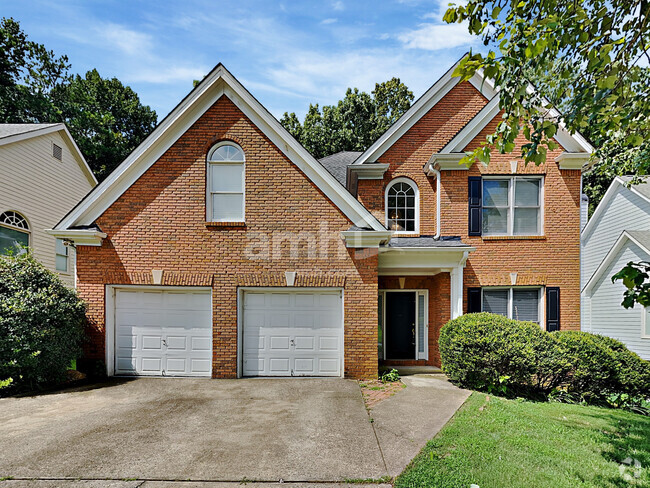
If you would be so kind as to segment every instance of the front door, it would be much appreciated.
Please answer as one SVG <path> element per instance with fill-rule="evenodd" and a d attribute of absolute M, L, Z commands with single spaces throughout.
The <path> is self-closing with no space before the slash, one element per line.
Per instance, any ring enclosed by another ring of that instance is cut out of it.
<path fill-rule="evenodd" d="M 416 359 L 416 292 L 391 292 L 386 294 L 386 338 L 385 342 L 386 352 L 386 359 Z"/>

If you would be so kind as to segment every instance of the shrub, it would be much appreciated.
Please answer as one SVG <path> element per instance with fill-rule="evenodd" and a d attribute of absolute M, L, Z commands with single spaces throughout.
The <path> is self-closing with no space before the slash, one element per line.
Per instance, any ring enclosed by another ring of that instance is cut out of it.
<path fill-rule="evenodd" d="M 499 315 L 484 313 L 464 315 L 447 323 L 441 330 L 439 344 L 443 370 L 452 381 L 464 387 L 492 391 L 502 391 L 514 388 L 535 388 L 548 383 L 555 383 L 554 378 L 545 378 L 539 381 L 536 376 L 541 364 L 548 362 L 553 350 L 550 337 L 535 323 L 515 321 Z"/>
<path fill-rule="evenodd" d="M 22 388 L 30 388 L 63 380 L 67 368 L 81 353 L 82 329 L 85 318 L 85 307 L 74 291 L 66 287 L 56 275 L 43 267 L 29 252 L 17 257 L 0 258 L 0 383 Z"/>

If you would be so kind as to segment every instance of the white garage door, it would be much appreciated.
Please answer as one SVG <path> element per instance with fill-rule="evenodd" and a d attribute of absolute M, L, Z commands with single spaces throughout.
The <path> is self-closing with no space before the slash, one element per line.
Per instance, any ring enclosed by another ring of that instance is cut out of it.
<path fill-rule="evenodd" d="M 211 376 L 212 340 L 211 296 L 210 290 L 159 290 L 117 289 L 115 295 L 115 375 L 180 376 Z"/>
<path fill-rule="evenodd" d="M 280 289 L 276 291 L 245 291 L 243 298 L 243 376 L 341 376 L 343 348 L 343 318 L 341 294 L 340 290 L 324 291 L 291 291 Z"/>

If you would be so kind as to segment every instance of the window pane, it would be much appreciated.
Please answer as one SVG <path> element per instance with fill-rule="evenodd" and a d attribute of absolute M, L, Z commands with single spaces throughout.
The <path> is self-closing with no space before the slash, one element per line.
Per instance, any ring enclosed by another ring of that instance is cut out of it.
<path fill-rule="evenodd" d="M 650 337 L 650 307 L 646 307 L 644 310 L 645 316 L 645 320 L 644 322 L 645 326 L 645 330 L 643 331 L 643 335 L 647 337 Z"/>
<path fill-rule="evenodd" d="M 418 352 L 424 356 L 425 350 L 425 296 L 421 294 L 418 294 Z"/>
<path fill-rule="evenodd" d="M 209 161 L 244 161 L 244 155 L 242 151 L 238 148 L 234 146 L 230 145 L 222 145 L 213 152 L 209 157 Z"/>
<path fill-rule="evenodd" d="M 517 179 L 515 182 L 515 206 L 539 206 L 539 197 L 541 180 L 537 179 Z"/>
<path fill-rule="evenodd" d="M 56 254 L 67 256 L 68 254 L 68 247 L 66 246 L 65 245 L 63 240 L 57 238 L 56 241 Z"/>
<path fill-rule="evenodd" d="M 223 191 L 228 192 L 243 192 L 243 182 L 244 164 L 211 164 L 211 186 L 210 190 L 213 192 L 219 192 Z"/>
<path fill-rule="evenodd" d="M 484 312 L 488 312 L 506 316 L 508 315 L 508 300 L 509 290 L 493 290 L 483 289 L 483 302 L 482 309 Z"/>
<path fill-rule="evenodd" d="M 383 295 L 380 293 L 378 296 L 378 350 L 379 358 L 383 360 Z"/>
<path fill-rule="evenodd" d="M 521 290 L 513 289 L 513 319 L 523 321 L 530 321 L 539 323 L 539 289 L 529 290 Z"/>
<path fill-rule="evenodd" d="M 243 221 L 243 194 L 212 194 L 212 219 L 216 221 Z"/>
<path fill-rule="evenodd" d="M 503 209 L 495 208 L 483 208 L 483 234 L 487 235 L 494 234 L 498 235 L 501 234 L 507 234 L 508 230 L 507 225 L 509 210 L 504 208 Z"/>
<path fill-rule="evenodd" d="M 539 214 L 540 210 L 536 208 L 515 208 L 514 213 L 514 235 L 536 235 L 540 233 L 539 222 Z"/>
<path fill-rule="evenodd" d="M 483 206 L 508 206 L 508 192 L 509 180 L 483 180 Z"/>
<path fill-rule="evenodd" d="M 61 255 L 57 254 L 56 257 L 56 270 L 61 271 L 67 272 L 68 270 L 68 257 L 64 255 Z"/>
<path fill-rule="evenodd" d="M 29 242 L 29 234 L 21 231 L 0 226 L 0 255 L 6 255 L 11 252 L 15 255 L 23 253 L 15 246 L 28 246 Z"/>

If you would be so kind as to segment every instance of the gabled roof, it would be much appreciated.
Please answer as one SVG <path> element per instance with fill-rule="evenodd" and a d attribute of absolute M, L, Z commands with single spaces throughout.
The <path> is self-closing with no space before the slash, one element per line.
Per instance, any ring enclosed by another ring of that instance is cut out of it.
<path fill-rule="evenodd" d="M 583 288 L 583 292 L 590 295 L 594 286 L 601 280 L 602 276 L 619 254 L 627 242 L 631 241 L 641 248 L 650 258 L 650 231 L 626 231 L 622 232 L 617 240 Z"/>
<path fill-rule="evenodd" d="M 452 77 L 453 73 L 463 58 L 452 67 L 394 124 L 366 151 L 355 161 L 354 165 L 374 162 L 387 150 L 450 91 L 455 86 L 460 83 L 460 77 Z M 469 79 L 470 83 L 490 101 L 465 126 L 441 151 L 442 154 L 462 153 L 467 145 L 476 137 L 499 112 L 499 94 L 491 79 L 485 77 L 480 69 Z M 568 153 L 585 153 L 590 155 L 595 150 L 584 137 L 578 133 L 570 134 L 562 125 L 558 130 L 555 138 Z M 556 117 L 561 115 L 554 109 L 550 109 L 550 117 Z M 531 85 L 528 90 L 533 90 Z"/>
<path fill-rule="evenodd" d="M 0 124 L 0 146 L 18 142 L 28 139 L 45 135 L 58 131 L 66 143 L 80 168 L 92 186 L 97 185 L 97 180 L 67 128 L 64 123 L 48 123 L 46 124 Z"/>
<path fill-rule="evenodd" d="M 625 188 L 635 194 L 646 200 L 650 205 L 650 177 L 640 177 L 642 182 L 635 185 L 631 185 L 628 189 L 627 185 L 633 180 L 634 176 L 619 176 L 614 179 L 589 220 L 585 226 L 581 233 L 581 240 L 583 241 L 591 235 L 596 226 L 596 223 L 609 205 L 611 201 L 621 188 Z"/>
<path fill-rule="evenodd" d="M 218 64 L 158 125 L 154 131 L 99 185 L 56 225 L 55 230 L 68 229 L 91 224 L 108 208 L 186 132 L 197 119 L 222 96 L 228 97 L 279 149 L 292 162 L 356 225 L 379 231 L 386 230 L 380 222 L 358 201 L 302 146 L 283 127 L 239 82 L 222 64 Z"/>

